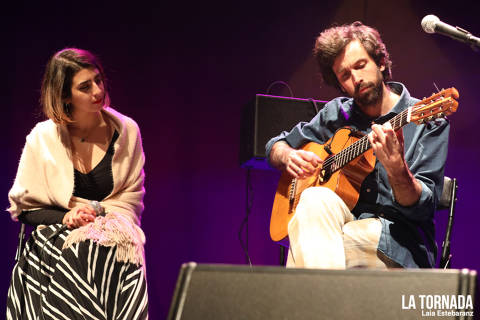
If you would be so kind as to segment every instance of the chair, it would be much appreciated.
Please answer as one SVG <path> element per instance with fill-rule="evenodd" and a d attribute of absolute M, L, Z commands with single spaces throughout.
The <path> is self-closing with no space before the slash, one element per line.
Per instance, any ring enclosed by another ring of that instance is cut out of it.
<path fill-rule="evenodd" d="M 24 245 L 25 245 L 24 241 L 25 237 L 25 224 L 23 223 L 22 222 L 18 236 L 18 243 L 15 257 L 15 261 L 18 262 L 20 258 L 23 251 Z"/>
<path fill-rule="evenodd" d="M 444 239 L 442 243 L 442 252 L 439 264 L 439 267 L 442 268 L 447 269 L 451 267 L 451 261 L 452 255 L 450 251 L 450 245 L 451 233 L 454 221 L 455 208 L 457 199 L 456 195 L 458 187 L 456 178 L 451 179 L 445 175 L 443 189 L 441 197 L 439 201 L 438 210 L 442 210 L 449 209 L 449 214 L 447 223 L 447 227 Z"/>
<path fill-rule="evenodd" d="M 445 235 L 444 239 L 442 243 L 442 252 L 439 264 L 439 268 L 449 269 L 451 265 L 451 261 L 452 255 L 450 251 L 450 244 L 451 234 L 453 226 L 456 202 L 457 201 L 456 194 L 458 187 L 456 178 L 450 178 L 446 176 L 444 178 L 444 184 L 442 194 L 439 200 L 437 211 L 449 209 L 449 213 Z M 283 244 L 280 244 L 280 259 L 279 261 L 280 265 L 285 265 L 286 252 L 288 247 Z"/>

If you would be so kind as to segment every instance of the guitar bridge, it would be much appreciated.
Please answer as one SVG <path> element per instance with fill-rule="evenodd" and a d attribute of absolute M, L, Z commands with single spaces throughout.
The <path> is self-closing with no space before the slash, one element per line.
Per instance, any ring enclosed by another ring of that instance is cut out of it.
<path fill-rule="evenodd" d="M 289 194 L 289 212 L 291 212 L 293 208 L 295 200 L 296 190 L 297 184 L 297 180 L 296 178 L 291 180 L 293 181 L 290 183 Z"/>

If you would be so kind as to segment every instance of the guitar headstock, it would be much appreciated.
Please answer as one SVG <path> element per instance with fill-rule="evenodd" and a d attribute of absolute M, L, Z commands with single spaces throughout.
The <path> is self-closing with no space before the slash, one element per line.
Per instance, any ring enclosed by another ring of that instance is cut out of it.
<path fill-rule="evenodd" d="M 458 105 L 457 99 L 459 98 L 459 94 L 456 88 L 452 87 L 452 88 L 445 89 L 433 95 L 418 102 L 413 106 L 411 110 L 410 121 L 420 124 L 439 118 L 447 116 L 456 112 Z"/>

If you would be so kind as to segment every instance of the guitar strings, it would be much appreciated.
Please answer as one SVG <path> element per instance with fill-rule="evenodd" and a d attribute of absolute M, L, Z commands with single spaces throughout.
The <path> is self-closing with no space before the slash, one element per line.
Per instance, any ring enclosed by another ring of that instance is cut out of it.
<path fill-rule="evenodd" d="M 329 169 L 332 173 L 336 171 L 367 150 L 371 147 L 366 135 L 361 138 L 355 142 L 339 152 L 333 156 L 326 159 L 324 163 L 323 167 Z M 397 115 L 389 121 L 395 131 L 407 123 L 408 109 L 404 109 L 401 113 Z M 335 167 L 331 170 L 332 165 Z M 336 164 L 336 168 L 334 165 Z"/>
<path fill-rule="evenodd" d="M 352 160 L 367 150 L 371 147 L 368 140 L 367 136 L 363 137 L 347 147 L 336 154 L 326 159 L 322 167 L 328 170 L 332 173 L 340 169 Z M 443 91 L 436 94 L 439 95 L 438 100 L 433 97 L 428 99 L 424 99 L 418 103 L 404 110 L 397 115 L 389 121 L 393 129 L 397 130 L 402 127 L 408 123 L 408 114 L 409 110 L 417 107 L 423 107 L 427 104 L 431 105 L 432 103 L 440 101 L 445 98 Z M 450 96 L 447 98 L 450 99 Z"/>

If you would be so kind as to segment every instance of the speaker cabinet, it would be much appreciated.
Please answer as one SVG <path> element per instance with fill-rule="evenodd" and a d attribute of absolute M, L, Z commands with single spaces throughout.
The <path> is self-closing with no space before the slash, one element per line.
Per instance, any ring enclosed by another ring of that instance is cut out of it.
<path fill-rule="evenodd" d="M 171 305 L 168 319 L 174 320 L 207 319 L 257 319 L 261 320 L 274 319 L 390 319 L 419 319 L 424 317 L 447 319 L 473 319 L 474 292 L 476 285 L 476 272 L 467 270 L 407 270 L 401 269 L 380 270 L 334 270 L 288 269 L 281 267 L 257 267 L 222 265 L 198 265 L 194 263 L 189 263 L 182 266 Z"/>
<path fill-rule="evenodd" d="M 265 158 L 265 144 L 272 138 L 278 135 L 283 131 L 290 131 L 298 122 L 309 122 L 324 105 L 325 101 L 307 99 L 291 98 L 257 94 L 254 100 L 247 104 L 243 111 L 241 127 L 240 150 L 240 164 L 245 167 L 252 167 L 260 169 L 264 169 L 268 168 Z"/>

